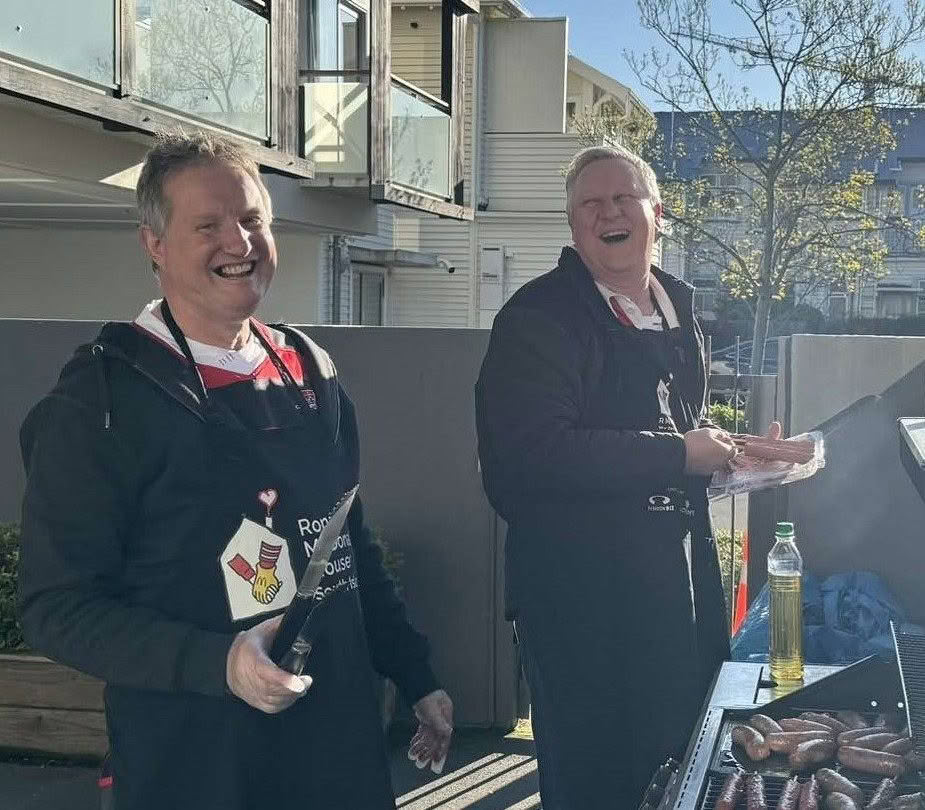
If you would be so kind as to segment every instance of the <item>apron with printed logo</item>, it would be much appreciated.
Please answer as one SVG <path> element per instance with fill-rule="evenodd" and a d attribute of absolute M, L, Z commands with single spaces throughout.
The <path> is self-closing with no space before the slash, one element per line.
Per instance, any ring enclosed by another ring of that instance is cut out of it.
<path fill-rule="evenodd" d="M 314 679 L 308 693 L 280 714 L 264 714 L 230 694 L 220 699 L 188 692 L 158 692 L 109 686 L 106 694 L 116 808 L 220 808 L 230 810 L 280 805 L 325 810 L 395 807 L 359 598 L 356 560 L 346 525 L 336 543 L 315 598 L 334 600 L 325 606 L 325 618 L 304 671 Z M 166 576 L 173 577 L 177 585 L 166 615 L 193 622 L 200 627 L 226 633 L 246 629 L 281 612 L 292 598 L 327 518 L 343 495 L 356 484 L 356 462 L 315 410 L 311 389 L 297 384 L 270 344 L 254 327 L 282 379 L 283 387 L 272 392 L 278 405 L 284 391 L 287 402 L 261 427 L 246 425 L 222 400 L 221 390 L 208 393 L 199 378 L 204 405 L 209 499 L 202 505 L 201 536 L 173 553 Z M 164 303 L 163 316 L 192 368 L 196 369 L 188 344 Z"/>

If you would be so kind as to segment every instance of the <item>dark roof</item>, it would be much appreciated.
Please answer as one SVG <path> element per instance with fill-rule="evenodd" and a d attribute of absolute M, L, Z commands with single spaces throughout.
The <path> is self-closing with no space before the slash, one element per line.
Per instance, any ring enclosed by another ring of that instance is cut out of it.
<path fill-rule="evenodd" d="M 699 130 L 712 129 L 714 125 L 708 112 L 656 112 L 655 117 L 659 138 L 659 152 L 651 162 L 661 180 L 667 173 L 669 151 L 672 143 L 682 139 L 685 147 L 683 156 L 675 160 L 674 173 L 685 179 L 692 179 L 701 174 L 711 155 L 710 140 Z M 890 120 L 899 144 L 882 162 L 871 159 L 862 161 L 862 167 L 875 172 L 879 180 L 894 180 L 902 161 L 925 161 L 925 108 L 915 110 L 890 108 L 881 110 L 880 115 Z M 735 130 L 750 151 L 759 152 L 766 137 L 767 118 L 758 112 L 736 113 L 740 120 Z"/>

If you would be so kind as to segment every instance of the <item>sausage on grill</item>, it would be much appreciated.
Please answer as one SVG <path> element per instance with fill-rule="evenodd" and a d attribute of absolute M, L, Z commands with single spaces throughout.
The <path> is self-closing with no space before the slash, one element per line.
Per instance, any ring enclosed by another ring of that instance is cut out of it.
<path fill-rule="evenodd" d="M 890 730 L 885 726 L 875 726 L 871 727 L 866 727 L 858 729 L 852 729 L 838 734 L 837 739 L 840 745 L 850 744 L 859 737 L 867 736 L 879 733 L 888 733 Z"/>
<path fill-rule="evenodd" d="M 860 810 L 861 805 L 848 796 L 839 792 L 835 792 L 829 794 L 826 798 L 826 808 L 829 810 Z"/>
<path fill-rule="evenodd" d="M 748 775 L 746 783 L 746 796 L 747 810 L 768 810 L 765 792 L 764 781 L 761 774 L 756 772 Z"/>
<path fill-rule="evenodd" d="M 822 789 L 827 793 L 837 792 L 849 796 L 861 807 L 864 802 L 864 798 L 862 790 L 854 783 L 846 777 L 832 769 L 826 768 L 822 768 L 816 772 L 816 777 Z"/>
<path fill-rule="evenodd" d="M 897 742 L 905 738 L 891 732 L 885 732 L 883 733 L 874 733 L 855 738 L 850 744 L 854 746 L 875 750 L 883 750 L 887 744 Z"/>
<path fill-rule="evenodd" d="M 731 733 L 732 741 L 742 746 L 745 750 L 748 757 L 754 761 L 759 761 L 769 758 L 771 750 L 768 743 L 763 735 L 759 731 L 749 726 L 739 725 L 733 728 Z"/>
<path fill-rule="evenodd" d="M 894 778 L 902 775 L 905 770 L 905 760 L 899 755 L 852 746 L 841 746 L 838 751 L 838 760 L 847 767 L 867 773 Z"/>
<path fill-rule="evenodd" d="M 813 740 L 831 740 L 832 736 L 831 732 L 816 731 L 786 731 L 767 735 L 766 740 L 772 751 L 790 753 L 801 743 Z"/>
<path fill-rule="evenodd" d="M 788 759 L 790 767 L 795 770 L 803 770 L 830 761 L 836 753 L 837 745 L 834 740 L 828 739 L 812 740 L 798 744 L 790 753 Z"/>
<path fill-rule="evenodd" d="M 818 810 L 821 797 L 821 790 L 816 775 L 811 775 L 809 779 L 802 785 L 799 799 L 798 810 Z"/>
<path fill-rule="evenodd" d="M 800 784 L 797 777 L 792 777 L 784 784 L 776 806 L 776 810 L 797 810 L 797 804 L 800 794 Z"/>
<path fill-rule="evenodd" d="M 889 753 L 893 753 L 903 755 L 910 753 L 914 746 L 914 742 L 911 737 L 901 737 L 897 740 L 889 743 L 884 746 L 882 750 Z"/>
<path fill-rule="evenodd" d="M 892 779 L 888 778 L 884 778 L 880 783 L 873 794 L 870 801 L 867 806 L 871 810 L 884 808 L 888 807 L 891 801 L 898 794 L 898 788 L 896 782 Z"/>
<path fill-rule="evenodd" d="M 919 792 L 900 796 L 894 798 L 890 805 L 891 810 L 920 810 L 925 804 L 925 794 Z"/>
<path fill-rule="evenodd" d="M 779 732 L 784 729 L 774 720 L 767 715 L 759 714 L 753 714 L 748 721 L 749 725 L 765 735 L 769 733 Z"/>
<path fill-rule="evenodd" d="M 799 715 L 800 719 L 808 720 L 820 723 L 833 729 L 834 732 L 839 733 L 849 730 L 847 725 L 836 719 L 825 714 L 813 712 L 804 712 Z"/>
<path fill-rule="evenodd" d="M 715 805 L 716 810 L 734 810 L 744 792 L 745 786 L 745 774 L 741 771 L 735 771 L 728 776 L 723 785 Z"/>
<path fill-rule="evenodd" d="M 830 734 L 833 733 L 831 727 L 813 721 L 797 718 L 782 718 L 779 724 L 784 731 L 824 731 Z"/>

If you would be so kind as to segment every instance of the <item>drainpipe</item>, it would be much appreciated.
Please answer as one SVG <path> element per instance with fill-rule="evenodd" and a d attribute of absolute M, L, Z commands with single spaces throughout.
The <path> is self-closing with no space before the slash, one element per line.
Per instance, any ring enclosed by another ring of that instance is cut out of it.
<path fill-rule="evenodd" d="M 341 285 L 344 274 L 349 273 L 351 268 L 350 264 L 349 249 L 346 237 L 342 235 L 334 235 L 331 242 L 332 260 L 332 290 L 331 323 L 335 325 L 341 323 Z"/>

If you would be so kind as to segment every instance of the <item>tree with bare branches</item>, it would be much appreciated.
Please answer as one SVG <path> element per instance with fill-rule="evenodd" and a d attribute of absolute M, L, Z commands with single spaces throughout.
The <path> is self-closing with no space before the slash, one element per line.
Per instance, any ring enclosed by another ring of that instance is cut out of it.
<path fill-rule="evenodd" d="M 266 131 L 267 23 L 261 16 L 227 0 L 139 0 L 136 26 L 139 84 L 140 92 L 151 101 L 195 114 L 231 127 L 262 136 Z"/>
<path fill-rule="evenodd" d="M 748 29 L 745 35 L 723 36 L 711 0 L 638 0 L 642 23 L 659 35 L 665 47 L 627 56 L 641 84 L 675 113 L 650 146 L 650 158 L 661 166 L 666 219 L 674 225 L 670 237 L 697 261 L 716 264 L 729 293 L 754 305 L 752 369 L 761 370 L 772 300 L 785 297 L 796 285 L 807 291 L 817 284 L 839 284 L 848 289 L 885 271 L 887 229 L 915 230 L 917 225 L 903 216 L 896 197 L 874 194 L 875 163 L 895 147 L 897 133 L 921 101 L 925 78 L 921 61 L 911 54 L 912 47 L 925 40 L 925 6 L 921 0 L 905 0 L 897 11 L 891 0 L 729 0 L 721 19 L 726 31 Z M 743 81 L 759 86 L 759 77 L 771 80 L 772 98 L 758 98 Z"/>

